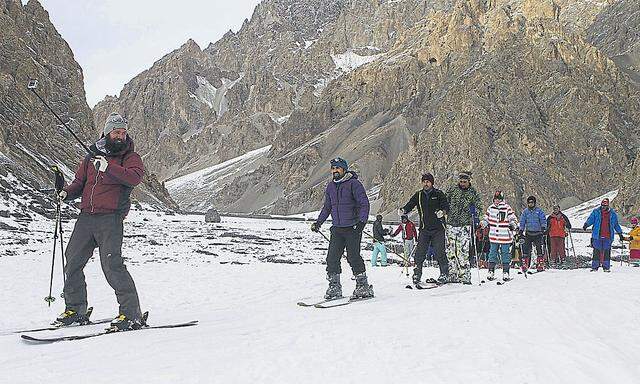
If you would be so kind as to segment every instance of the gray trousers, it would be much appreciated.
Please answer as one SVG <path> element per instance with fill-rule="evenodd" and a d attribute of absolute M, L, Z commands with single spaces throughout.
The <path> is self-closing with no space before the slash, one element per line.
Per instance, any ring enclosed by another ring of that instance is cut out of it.
<path fill-rule="evenodd" d="M 66 258 L 64 296 L 67 309 L 75 310 L 79 313 L 85 313 L 87 309 L 87 291 L 83 269 L 93 254 L 95 248 L 98 247 L 102 270 L 109 284 L 114 290 L 120 307 L 118 312 L 132 319 L 140 319 L 141 315 L 139 300 L 134 281 L 125 266 L 121 255 L 123 236 L 123 217 L 119 214 L 99 214 L 95 215 L 81 214 L 76 223 L 65 253 Z"/>

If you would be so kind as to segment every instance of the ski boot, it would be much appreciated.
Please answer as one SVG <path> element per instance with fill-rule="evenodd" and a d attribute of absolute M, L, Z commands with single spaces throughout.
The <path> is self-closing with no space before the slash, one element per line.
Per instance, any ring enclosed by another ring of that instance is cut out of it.
<path fill-rule="evenodd" d="M 342 289 L 340 281 L 340 274 L 336 273 L 326 275 L 329 282 L 329 286 L 326 292 L 324 297 L 326 300 L 330 300 L 342 298 Z"/>
<path fill-rule="evenodd" d="M 448 278 L 446 274 L 442 274 L 436 279 L 436 283 L 439 285 L 442 285 L 447 283 L 448 282 Z"/>
<path fill-rule="evenodd" d="M 414 285 L 420 284 L 421 280 L 422 271 L 419 269 L 418 268 L 414 268 L 414 271 L 412 279 Z"/>
<path fill-rule="evenodd" d="M 597 272 L 598 270 L 598 268 L 592 268 L 591 267 L 590 272 Z"/>
<path fill-rule="evenodd" d="M 356 275 L 356 286 L 350 299 L 361 299 L 374 297 L 374 294 L 372 285 L 369 285 L 367 277 L 365 272 Z"/>
<path fill-rule="evenodd" d="M 495 280 L 495 275 L 493 274 L 495 274 L 494 270 L 489 270 L 488 272 L 487 279 L 488 281 L 492 281 Z"/>
<path fill-rule="evenodd" d="M 74 324 L 80 325 L 84 325 L 89 323 L 89 319 L 87 315 L 83 315 L 74 310 L 66 309 L 54 322 L 50 324 L 57 327 L 61 327 L 68 326 Z"/>
<path fill-rule="evenodd" d="M 470 285 L 472 284 L 471 279 L 471 273 L 470 269 L 466 269 L 468 270 L 465 270 L 464 275 L 460 277 L 461 282 L 465 285 Z"/>
<path fill-rule="evenodd" d="M 502 279 L 504 282 L 509 281 L 511 280 L 509 272 L 503 272 L 503 277 Z"/>
<path fill-rule="evenodd" d="M 603 272 L 610 273 L 611 271 L 612 270 L 603 268 Z"/>
<path fill-rule="evenodd" d="M 133 319 L 129 318 L 123 314 L 121 314 L 111 321 L 109 330 L 114 332 L 134 330 L 137 330 L 146 326 L 146 321 L 143 319 Z"/>
<path fill-rule="evenodd" d="M 544 261 L 543 257 L 538 257 L 536 261 L 536 268 L 537 272 L 543 272 L 544 270 Z"/>

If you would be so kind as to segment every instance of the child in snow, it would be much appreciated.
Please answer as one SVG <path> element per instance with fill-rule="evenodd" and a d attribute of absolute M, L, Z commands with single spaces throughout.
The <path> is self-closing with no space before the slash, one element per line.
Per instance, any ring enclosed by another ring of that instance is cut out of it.
<path fill-rule="evenodd" d="M 516 216 L 512 208 L 504 201 L 504 197 L 502 191 L 496 191 L 493 198 L 493 204 L 489 206 L 483 219 L 480 224 L 483 228 L 490 227 L 490 232 L 489 237 L 490 241 L 489 262 L 489 270 L 487 280 L 494 280 L 495 267 L 497 262 L 500 258 L 503 268 L 503 280 L 506 281 L 510 280 L 509 273 L 511 258 L 511 252 L 510 247 L 513 241 L 512 232 L 518 228 L 518 224 Z"/>

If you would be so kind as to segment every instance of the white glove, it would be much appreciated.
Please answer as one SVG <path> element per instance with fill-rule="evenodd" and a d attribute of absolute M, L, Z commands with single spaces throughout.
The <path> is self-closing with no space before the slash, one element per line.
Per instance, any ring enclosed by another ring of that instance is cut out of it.
<path fill-rule="evenodd" d="M 443 218 L 445 214 L 443 210 L 439 210 L 435 212 L 437 218 L 439 218 L 439 219 Z"/>
<path fill-rule="evenodd" d="M 95 169 L 99 171 L 100 172 L 105 172 L 108 166 L 108 160 L 104 157 L 106 156 L 99 155 L 101 156 L 97 156 L 91 160 L 93 162 Z"/>
<path fill-rule="evenodd" d="M 68 195 L 66 191 L 64 190 L 60 190 L 57 194 L 58 198 L 61 200 L 65 200 L 65 199 L 67 196 Z"/>
<path fill-rule="evenodd" d="M 480 220 L 480 225 L 482 228 L 486 228 L 488 224 L 488 222 L 484 220 L 482 220 L 481 222 Z"/>
<path fill-rule="evenodd" d="M 405 215 L 405 212 L 403 208 L 399 208 L 397 212 L 398 213 L 398 217 L 399 216 Z"/>

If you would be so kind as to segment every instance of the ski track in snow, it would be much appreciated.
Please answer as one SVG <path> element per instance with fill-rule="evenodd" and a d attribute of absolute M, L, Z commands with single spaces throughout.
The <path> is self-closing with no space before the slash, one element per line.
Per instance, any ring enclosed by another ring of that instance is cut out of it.
<path fill-rule="evenodd" d="M 296 301 L 319 298 L 326 288 L 324 259 L 327 243 L 320 235 L 308 231 L 308 222 L 226 218 L 219 224 L 204 223 L 201 216 L 185 216 L 133 211 L 126 220 L 124 254 L 138 288 L 143 310 L 150 310 L 150 324 L 199 320 L 197 327 L 109 335 L 93 339 L 45 345 L 27 345 L 16 334 L 1 335 L 8 330 L 44 326 L 65 309 L 60 297 L 48 308 L 43 299 L 48 293 L 53 221 L 42 219 L 29 224 L 30 233 L 3 231 L 0 240 L 0 287 L 5 315 L 0 318 L 0 366 L 4 383 L 63 383 L 72 377 L 84 377 L 92 383 L 329 383 L 637 383 L 640 372 L 637 362 L 640 313 L 640 269 L 614 263 L 610 274 L 573 270 L 551 270 L 525 278 L 514 273 L 515 279 L 504 286 L 488 283 L 478 286 L 476 269 L 472 271 L 474 286 L 451 285 L 428 291 L 405 290 L 408 279 L 397 266 L 367 269 L 377 297 L 371 301 L 330 309 L 301 308 Z M 98 260 L 92 259 L 85 269 L 90 305 L 94 306 L 94 319 L 116 316 L 115 295 L 105 281 Z M 96 326 L 41 332 L 41 336 L 83 334 L 104 328 Z M 345 295 L 354 288 L 348 264 L 343 260 L 342 284 Z M 588 255 L 588 234 L 574 234 L 579 254 Z M 61 293 L 60 257 L 57 253 L 53 296 Z M 64 224 L 66 243 L 76 220 Z M 436 277 L 436 268 L 426 268 L 425 277 Z M 301 262 L 297 265 L 275 264 L 279 261 Z M 366 261 L 372 252 L 362 251 Z"/>

